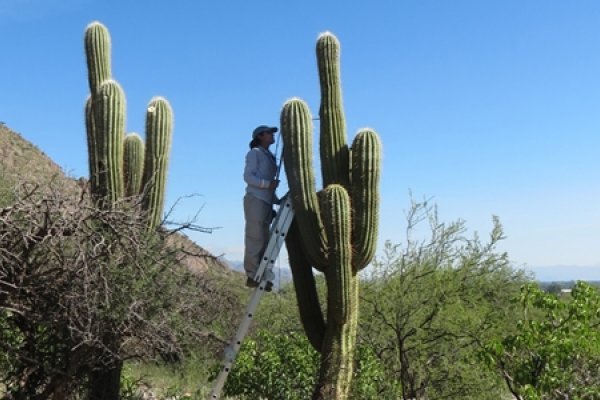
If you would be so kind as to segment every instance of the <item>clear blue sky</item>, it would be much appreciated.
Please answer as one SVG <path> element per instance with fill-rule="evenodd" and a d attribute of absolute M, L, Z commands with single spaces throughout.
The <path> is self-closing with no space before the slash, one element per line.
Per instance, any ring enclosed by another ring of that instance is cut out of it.
<path fill-rule="evenodd" d="M 233 260 L 240 259 L 243 246 L 243 162 L 252 129 L 259 124 L 279 124 L 279 112 L 285 100 L 295 95 L 306 100 L 316 116 L 320 102 L 314 47 L 318 34 L 329 29 L 342 43 L 342 79 L 349 137 L 364 125 L 375 128 L 381 135 L 384 151 L 381 191 L 381 240 L 403 241 L 403 214 L 409 205 L 409 190 L 416 199 L 434 198 L 443 220 L 465 219 L 469 228 L 487 236 L 493 215 L 499 215 L 508 237 L 502 246 L 516 263 L 532 266 L 573 265 L 595 267 L 595 278 L 600 276 L 600 1 L 457 1 L 272 1 L 36 0 L 0 0 L 0 119 L 34 143 L 73 176 L 88 176 L 83 109 L 88 92 L 82 34 L 87 24 L 97 19 L 108 27 L 113 40 L 113 74 L 126 91 L 128 106 L 127 130 L 143 133 L 145 106 L 154 95 L 166 96 L 175 110 L 175 129 L 168 185 L 168 206 L 181 196 L 198 192 L 202 197 L 182 201 L 176 216 L 182 220 L 200 210 L 199 225 L 223 227 L 211 235 L 191 233 L 191 237 L 209 250 Z M 563 278 L 579 278 L 565 269 Z"/>

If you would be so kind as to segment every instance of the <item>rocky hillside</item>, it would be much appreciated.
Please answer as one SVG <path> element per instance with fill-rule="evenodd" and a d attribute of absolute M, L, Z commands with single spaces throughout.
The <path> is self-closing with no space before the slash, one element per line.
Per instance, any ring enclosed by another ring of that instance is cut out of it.
<path fill-rule="evenodd" d="M 0 180 L 7 185 L 12 185 L 24 182 L 41 184 L 55 179 L 60 181 L 65 184 L 68 190 L 76 191 L 77 187 L 77 181 L 67 178 L 62 169 L 55 163 L 42 151 L 33 144 L 26 140 L 19 134 L 9 129 L 6 125 L 0 124 Z"/>
<path fill-rule="evenodd" d="M 60 182 L 67 192 L 71 192 L 75 195 L 79 194 L 81 182 L 66 176 L 62 168 L 53 161 L 40 149 L 17 133 L 0 123 L 0 189 L 14 186 L 24 182 L 36 184 L 43 184 L 53 180 Z M 237 279 L 238 273 L 232 271 L 225 262 L 218 259 L 184 235 L 178 234 L 171 237 L 170 241 L 173 245 L 183 249 L 187 254 L 184 261 L 189 268 L 200 273 L 207 273 L 224 277 L 231 276 L 242 282 L 241 278 Z"/>

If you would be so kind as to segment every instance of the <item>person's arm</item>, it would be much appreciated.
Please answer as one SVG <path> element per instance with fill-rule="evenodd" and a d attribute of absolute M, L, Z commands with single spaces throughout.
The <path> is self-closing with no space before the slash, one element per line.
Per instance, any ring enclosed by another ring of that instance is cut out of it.
<path fill-rule="evenodd" d="M 246 157 L 244 173 L 244 179 L 247 184 L 261 189 L 266 189 L 270 187 L 271 181 L 259 178 L 258 173 L 258 162 L 259 152 L 251 150 L 247 153 Z"/>

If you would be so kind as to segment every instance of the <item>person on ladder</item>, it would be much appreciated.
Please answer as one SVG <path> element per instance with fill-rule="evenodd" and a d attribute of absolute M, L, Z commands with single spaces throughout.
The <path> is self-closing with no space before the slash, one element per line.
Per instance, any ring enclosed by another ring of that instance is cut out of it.
<path fill-rule="evenodd" d="M 247 185 L 243 200 L 245 223 L 245 239 L 244 268 L 247 276 L 246 287 L 257 288 L 260 283 L 253 280 L 269 239 L 269 228 L 274 215 L 273 204 L 279 204 L 275 191 L 280 182 L 276 177 L 277 169 L 276 156 L 268 149 L 275 141 L 275 134 L 279 128 L 261 125 L 252 132 L 252 139 L 249 145 L 250 149 L 245 157 L 244 179 Z M 272 291 L 272 281 L 266 284 L 265 291 Z"/>

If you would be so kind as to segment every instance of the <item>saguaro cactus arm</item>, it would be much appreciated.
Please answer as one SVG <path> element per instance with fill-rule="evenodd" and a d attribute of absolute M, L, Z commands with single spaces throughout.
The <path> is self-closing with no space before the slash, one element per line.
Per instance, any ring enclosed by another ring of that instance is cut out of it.
<path fill-rule="evenodd" d="M 348 188 L 349 180 L 349 162 L 347 139 L 342 97 L 339 60 L 340 48 L 339 42 L 335 36 L 327 32 L 320 35 L 317 41 L 316 51 L 321 93 L 321 103 L 319 112 L 320 120 L 320 154 L 323 184 L 324 187 L 335 182 Z"/>
<path fill-rule="evenodd" d="M 154 229 L 160 224 L 165 200 L 167 169 L 172 137 L 173 123 L 173 117 L 171 107 L 167 100 L 161 97 L 156 97 L 151 100 L 148 106 L 146 116 L 146 142 L 144 168 L 144 172 L 142 184 L 143 196 L 142 204 L 148 215 L 148 225 L 150 230 Z"/>
<path fill-rule="evenodd" d="M 106 27 L 99 22 L 96 21 L 91 23 L 86 27 L 84 40 L 86 57 L 88 68 L 88 81 L 91 93 L 93 94 L 97 92 L 101 84 L 106 80 L 111 79 L 111 42 L 109 33 Z"/>
<path fill-rule="evenodd" d="M 372 129 L 362 129 L 353 140 L 351 153 L 352 157 L 351 180 L 351 196 L 353 204 L 353 236 L 352 241 L 354 252 L 352 262 L 355 272 L 363 269 L 373 258 L 376 250 L 379 214 L 379 187 L 381 164 L 381 147 L 378 135 Z"/>
<path fill-rule="evenodd" d="M 125 96 L 119 84 L 112 80 L 106 80 L 100 86 L 98 91 L 93 97 L 92 105 L 94 116 L 95 128 L 97 132 L 96 142 L 98 147 L 96 163 L 98 167 L 100 197 L 113 204 L 123 196 L 123 145 L 125 125 Z"/>
<path fill-rule="evenodd" d="M 289 257 L 290 267 L 292 271 L 294 286 L 296 290 L 298 303 L 302 305 L 299 309 L 300 318 L 309 341 L 316 351 L 320 352 L 322 349 L 326 326 L 317 291 L 315 279 L 310 264 L 306 258 L 302 248 L 300 234 L 296 218 L 292 223 L 285 239 Z"/>
<path fill-rule="evenodd" d="M 314 175 L 312 152 L 312 121 L 311 114 L 305 102 L 294 97 L 284 104 L 281 115 L 281 124 L 284 148 L 285 169 L 296 213 L 296 217 L 307 257 L 310 263 L 318 269 L 322 269 L 327 263 L 327 240 L 321 216 Z"/>
<path fill-rule="evenodd" d="M 141 137 L 136 132 L 131 132 L 125 136 L 124 147 L 124 173 L 125 195 L 128 197 L 139 194 L 142 186 L 142 180 L 144 160 L 144 143 Z"/>

